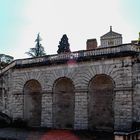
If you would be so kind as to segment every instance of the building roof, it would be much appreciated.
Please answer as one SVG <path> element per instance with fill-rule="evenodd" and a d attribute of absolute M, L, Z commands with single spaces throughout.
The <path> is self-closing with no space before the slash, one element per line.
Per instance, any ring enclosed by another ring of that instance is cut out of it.
<path fill-rule="evenodd" d="M 113 31 L 112 30 L 112 26 L 110 26 L 110 31 L 102 36 L 100 37 L 102 38 L 106 38 L 116 36 L 120 36 L 121 38 L 122 35 Z"/>

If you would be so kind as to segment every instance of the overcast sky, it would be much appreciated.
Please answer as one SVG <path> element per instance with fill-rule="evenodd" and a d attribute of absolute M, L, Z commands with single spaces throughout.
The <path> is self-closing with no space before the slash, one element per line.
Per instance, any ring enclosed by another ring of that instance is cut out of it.
<path fill-rule="evenodd" d="M 47 54 L 55 54 L 57 51 L 59 42 L 63 34 L 67 34 L 69 40 L 71 51 L 82 50 L 86 48 L 86 39 L 96 38 L 98 42 L 98 45 L 100 45 L 100 36 L 101 36 L 109 31 L 109 26 L 113 26 L 113 31 L 123 34 L 123 43 L 129 43 L 133 40 L 138 38 L 138 32 L 140 32 L 140 0 L 0 0 L 0 53 L 8 54 L 13 56 L 17 59 L 18 58 L 22 58 L 29 57 L 25 54 L 30 48 L 35 46 L 35 40 L 39 31 L 42 39 L 41 43 L 44 47 Z"/>

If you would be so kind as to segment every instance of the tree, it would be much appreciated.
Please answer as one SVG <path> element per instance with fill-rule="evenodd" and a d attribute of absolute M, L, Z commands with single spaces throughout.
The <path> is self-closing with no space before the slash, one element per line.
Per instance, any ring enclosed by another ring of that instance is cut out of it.
<path fill-rule="evenodd" d="M 0 69 L 4 68 L 5 67 L 10 63 L 12 62 L 14 58 L 12 56 L 3 54 L 0 54 Z"/>
<path fill-rule="evenodd" d="M 140 31 L 139 33 L 138 44 L 139 46 L 140 44 Z"/>
<path fill-rule="evenodd" d="M 70 46 L 68 40 L 68 38 L 66 34 L 65 33 L 62 37 L 60 43 L 59 41 L 58 49 L 57 53 L 60 54 L 60 53 L 71 52 L 69 46 Z"/>
<path fill-rule="evenodd" d="M 38 32 L 37 39 L 34 41 L 37 42 L 34 48 L 29 48 L 31 49 L 27 52 L 25 53 L 32 57 L 38 57 L 46 55 L 44 48 L 40 43 L 40 42 L 42 39 L 41 40 L 40 36 Z"/>

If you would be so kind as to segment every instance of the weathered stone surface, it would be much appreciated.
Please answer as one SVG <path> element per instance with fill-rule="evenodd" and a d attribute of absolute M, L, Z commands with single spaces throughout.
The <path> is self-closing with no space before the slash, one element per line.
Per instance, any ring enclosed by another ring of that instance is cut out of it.
<path fill-rule="evenodd" d="M 88 129 L 88 107 L 87 96 L 87 92 L 76 92 L 75 95 L 75 115 L 74 128 L 77 129 Z"/>
<path fill-rule="evenodd" d="M 96 76 L 90 81 L 89 88 L 89 94 L 88 92 L 89 100 L 88 106 L 89 108 L 89 128 L 95 130 L 112 130 L 113 132 L 114 126 L 114 113 L 113 108 L 114 106 L 113 101 L 114 103 L 114 83 L 110 77 L 105 75 L 101 75 L 101 74 Z"/>
<path fill-rule="evenodd" d="M 52 118 L 52 93 L 49 93 L 45 92 L 42 96 L 42 120 L 41 118 L 42 122 L 41 120 L 41 126 L 44 127 L 48 127 L 49 128 L 53 127 Z"/>
<path fill-rule="evenodd" d="M 49 65 L 37 65 L 33 67 L 28 67 L 28 66 L 21 68 L 16 67 L 12 67 L 0 75 L 0 110 L 6 113 L 15 119 L 19 117 L 24 119 L 26 115 L 25 114 L 30 114 L 28 109 L 28 113 L 25 110 L 25 104 L 24 100 L 27 99 L 24 91 L 27 83 L 32 80 L 34 80 L 38 82 L 41 88 L 40 94 L 42 94 L 42 98 L 38 100 L 39 104 L 33 102 L 33 97 L 31 96 L 31 100 L 27 101 L 32 104 L 33 108 L 37 111 L 36 109 L 38 104 L 40 108 L 40 125 L 44 127 L 66 128 L 67 121 L 71 123 L 67 125 L 67 128 L 82 129 L 91 129 L 91 124 L 90 120 L 92 119 L 92 125 L 96 127 L 97 124 L 93 123 L 95 121 L 99 124 L 104 122 L 104 128 L 107 129 L 105 124 L 110 120 L 111 124 L 111 128 L 118 131 L 127 131 L 131 130 L 133 122 L 140 122 L 140 75 L 139 73 L 140 69 L 140 65 L 138 61 L 136 61 L 137 56 L 130 56 L 126 56 L 109 58 L 104 56 L 102 59 L 92 59 L 84 61 L 78 61 L 72 64 L 66 63 L 60 64 L 56 63 Z M 103 77 L 101 81 L 98 81 L 103 75 L 110 78 L 113 82 L 108 82 Z M 97 81 L 90 85 L 91 81 L 97 76 L 99 76 Z M 32 64 L 36 60 L 32 59 L 28 63 Z M 58 85 L 55 83 L 61 79 L 62 81 Z M 29 86 L 26 91 L 33 89 Z M 28 96 L 32 93 L 29 92 L 25 92 L 29 95 Z M 88 55 L 96 53 L 90 52 Z M 36 92 L 36 87 L 34 87 L 34 92 Z M 32 115 L 34 121 L 36 118 Z M 94 96 L 89 96 L 90 93 Z M 61 122 L 64 125 L 60 126 Z M 63 93 L 67 93 L 64 96 Z M 97 115 L 101 115 L 98 118 Z M 40 59 L 38 63 L 42 60 Z"/>
<path fill-rule="evenodd" d="M 75 97 L 74 92 L 74 88 L 73 84 L 71 80 L 67 78 L 61 78 L 56 80 L 53 89 L 53 126 L 58 129 L 73 129 L 74 125 L 74 103 Z"/>

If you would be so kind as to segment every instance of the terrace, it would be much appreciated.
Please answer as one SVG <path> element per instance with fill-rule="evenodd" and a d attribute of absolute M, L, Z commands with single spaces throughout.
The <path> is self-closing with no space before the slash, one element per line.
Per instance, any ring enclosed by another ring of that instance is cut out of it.
<path fill-rule="evenodd" d="M 126 44 L 121 44 L 123 45 L 108 47 L 102 48 L 98 48 L 91 50 L 82 50 L 74 52 L 68 53 L 58 54 L 52 55 L 48 55 L 41 57 L 31 58 L 23 59 L 19 59 L 15 60 L 6 67 L 1 70 L 0 73 L 1 74 L 14 67 L 19 68 L 29 67 L 45 65 L 60 64 L 66 63 L 69 60 L 76 60 L 77 62 L 84 61 L 92 60 L 96 60 L 104 58 L 112 58 L 116 57 L 129 56 L 138 55 L 140 51 L 140 47 L 138 45 Z"/>

